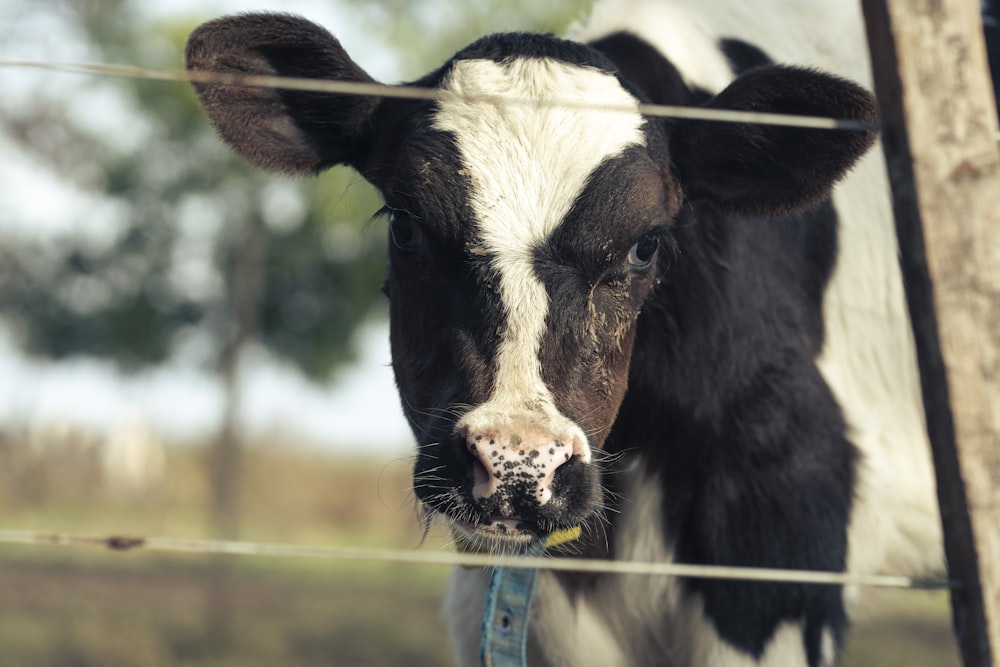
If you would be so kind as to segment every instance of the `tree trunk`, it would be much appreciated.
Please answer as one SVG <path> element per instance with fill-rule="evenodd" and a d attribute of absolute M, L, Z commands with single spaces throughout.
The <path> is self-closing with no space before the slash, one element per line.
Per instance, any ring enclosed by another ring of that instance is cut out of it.
<path fill-rule="evenodd" d="M 224 413 L 219 436 L 209 452 L 208 466 L 211 491 L 211 523 L 214 538 L 230 540 L 239 538 L 240 522 L 242 452 L 239 413 L 241 405 L 240 365 L 244 350 L 256 329 L 263 276 L 262 249 L 263 233 L 258 220 L 251 223 L 239 223 L 239 238 L 233 243 L 234 257 L 228 281 L 229 330 L 226 343 L 221 356 L 220 371 L 225 397 Z M 210 645 L 224 651 L 233 643 L 236 605 L 231 557 L 217 556 L 212 562 L 206 594 L 206 627 Z"/>

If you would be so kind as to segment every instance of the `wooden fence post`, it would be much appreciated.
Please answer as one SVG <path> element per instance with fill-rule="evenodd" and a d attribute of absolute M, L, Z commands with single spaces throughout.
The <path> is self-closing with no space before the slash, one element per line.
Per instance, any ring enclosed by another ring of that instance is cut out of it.
<path fill-rule="evenodd" d="M 952 592 L 953 622 L 966 667 L 1000 665 L 1000 413 L 1000 152 L 997 141 L 997 121 L 977 0 L 862 0 L 873 64 L 875 84 L 883 115 L 883 143 L 888 163 L 907 300 L 914 327 L 926 415 L 936 469 L 949 575 L 964 585 Z"/>

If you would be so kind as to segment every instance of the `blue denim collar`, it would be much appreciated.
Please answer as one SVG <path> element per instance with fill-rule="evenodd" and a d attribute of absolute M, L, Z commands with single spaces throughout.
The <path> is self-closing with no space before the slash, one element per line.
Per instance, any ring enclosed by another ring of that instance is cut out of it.
<path fill-rule="evenodd" d="M 491 575 L 483 615 L 480 658 L 482 667 L 524 667 L 526 663 L 526 648 L 531 607 L 537 583 L 538 570 L 533 568 L 495 567 Z M 544 555 L 546 549 L 575 539 L 581 534 L 580 526 L 554 533 L 545 540 L 534 543 L 525 555 L 537 557 Z"/>

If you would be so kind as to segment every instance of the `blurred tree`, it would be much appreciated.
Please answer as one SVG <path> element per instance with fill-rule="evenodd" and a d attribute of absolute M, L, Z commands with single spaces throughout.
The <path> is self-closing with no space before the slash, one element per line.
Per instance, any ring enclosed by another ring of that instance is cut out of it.
<path fill-rule="evenodd" d="M 252 338 L 317 381 L 327 378 L 336 367 L 351 358 L 350 333 L 377 300 L 384 244 L 378 234 L 363 232 L 369 216 L 379 206 L 373 191 L 350 173 L 339 169 L 313 181 L 277 183 L 246 168 L 214 138 L 189 87 L 142 80 L 112 83 L 121 103 L 136 120 L 134 128 L 121 128 L 139 135 L 137 150 L 121 151 L 80 129 L 66 106 L 0 111 L 5 133 L 62 175 L 114 202 L 110 219 L 81 221 L 79 234 L 16 243 L 8 237 L 0 270 L 0 308 L 26 352 L 55 359 L 82 354 L 106 358 L 129 370 L 166 361 L 194 338 L 203 364 L 216 365 L 224 356 L 233 336 L 231 268 L 250 227 L 261 237 L 260 272 L 259 311 Z M 185 37 L 195 22 L 150 27 L 125 19 L 134 8 L 124 0 L 96 3 L 67 3 L 111 62 L 148 62 L 150 44 L 167 53 L 166 63 L 177 66 Z M 110 241 L 95 241 L 91 228 L 112 228 Z M 340 199 L 331 206 L 331 191 Z"/>

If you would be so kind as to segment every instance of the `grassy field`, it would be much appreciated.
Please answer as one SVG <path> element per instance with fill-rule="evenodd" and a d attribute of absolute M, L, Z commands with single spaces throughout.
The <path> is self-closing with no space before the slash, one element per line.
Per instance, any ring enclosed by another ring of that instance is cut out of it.
<path fill-rule="evenodd" d="M 436 612 L 441 573 L 407 567 L 318 565 L 314 563 L 238 563 L 228 572 L 218 563 L 200 559 L 110 555 L 101 557 L 5 550 L 0 556 L 0 652 L 3 664 L 22 666 L 164 667 L 172 665 L 237 666 L 300 665 L 305 667 L 338 665 L 381 666 L 446 664 L 447 648 Z M 231 612 L 228 629 L 208 617 L 207 592 L 229 583 Z"/>
<path fill-rule="evenodd" d="M 438 611 L 445 570 L 439 567 L 255 558 L 221 560 L 203 557 L 7 546 L 0 548 L 0 664 L 13 667 L 312 666 L 432 666 L 448 664 L 449 651 Z M 416 548 L 422 540 L 408 492 L 409 462 L 337 461 L 306 453 L 262 448 L 249 452 L 243 474 L 242 533 L 246 539 L 304 544 Z M 0 496 L 0 527 L 199 538 L 210 534 L 205 512 L 208 495 L 199 471 L 200 457 L 194 450 L 177 450 L 171 454 L 168 483 L 142 498 L 114 499 L 95 489 L 60 488 L 27 497 Z M 843 667 L 959 667 L 943 596 L 922 592 L 887 592 L 865 611 L 842 659 Z M 422 549 L 442 549 L 443 536 L 432 533 Z"/>

